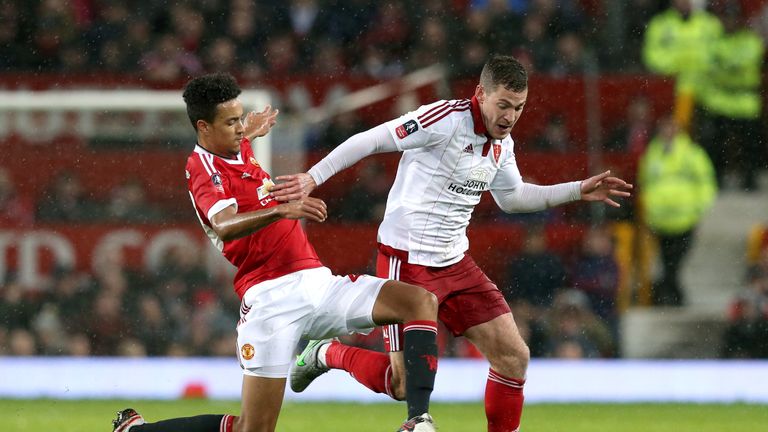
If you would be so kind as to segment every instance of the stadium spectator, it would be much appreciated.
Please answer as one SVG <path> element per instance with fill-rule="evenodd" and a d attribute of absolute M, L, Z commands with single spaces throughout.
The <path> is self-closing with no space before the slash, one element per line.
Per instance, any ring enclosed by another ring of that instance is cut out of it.
<path fill-rule="evenodd" d="M 589 73 L 597 73 L 597 63 L 593 53 L 587 48 L 580 34 L 572 31 L 561 34 L 557 39 L 555 43 L 556 49 L 554 59 L 547 71 L 550 76 L 559 77 L 579 76 Z"/>
<path fill-rule="evenodd" d="M 223 36 L 215 39 L 205 48 L 204 52 L 203 61 L 204 69 L 209 72 L 226 72 L 235 69 L 238 61 L 237 56 L 237 49 L 234 43 L 228 38 Z"/>
<path fill-rule="evenodd" d="M 63 329 L 60 315 L 55 305 L 49 303 L 44 305 L 36 314 L 33 320 L 31 327 L 38 343 L 39 351 L 40 355 L 61 355 L 66 353 L 67 349 L 66 345 L 67 341 L 66 334 Z"/>
<path fill-rule="evenodd" d="M 11 279 L 4 282 L 0 287 L 0 317 L 2 317 L 2 326 L 9 330 L 20 329 L 30 329 L 32 321 L 37 308 L 30 295 L 21 284 Z"/>
<path fill-rule="evenodd" d="M 360 222 L 381 220 L 384 215 L 387 197 L 391 183 L 391 178 L 386 173 L 383 166 L 375 161 L 369 161 L 363 163 L 358 171 L 359 175 L 354 183 L 340 201 L 337 216 L 340 220 Z"/>
<path fill-rule="evenodd" d="M 31 331 L 21 328 L 17 328 L 9 331 L 8 342 L 8 348 L 9 346 L 8 354 L 11 356 L 18 356 L 25 357 L 38 355 L 39 353 L 36 340 L 34 335 Z"/>
<path fill-rule="evenodd" d="M 266 41 L 264 52 L 265 68 L 265 72 L 273 76 L 286 77 L 290 77 L 299 72 L 302 67 L 296 43 L 293 37 L 290 33 L 281 33 L 273 36 Z"/>
<path fill-rule="evenodd" d="M 50 306 L 54 307 L 62 329 L 66 333 L 76 333 L 83 328 L 85 316 L 82 311 L 88 310 L 96 294 L 92 277 L 88 274 L 67 268 L 58 268 L 53 271 L 51 278 L 53 282 L 51 288 L 42 300 L 43 308 Z"/>
<path fill-rule="evenodd" d="M 159 36 L 152 49 L 144 54 L 140 61 L 142 68 L 142 75 L 152 81 L 172 81 L 199 74 L 203 69 L 201 61 L 197 55 L 193 52 L 187 51 L 183 48 L 181 41 L 178 36 L 172 33 L 168 33 Z"/>
<path fill-rule="evenodd" d="M 147 356 L 146 350 L 143 344 L 138 340 L 132 337 L 128 337 L 121 340 L 118 345 L 116 351 L 120 357 L 127 357 L 142 358 Z"/>
<path fill-rule="evenodd" d="M 554 62 L 555 45 L 554 41 L 547 31 L 545 17 L 539 14 L 529 14 L 524 17 L 522 28 L 522 35 L 523 39 L 516 50 L 517 54 L 528 59 L 531 66 L 528 69 L 531 73 L 544 72 L 551 69 Z"/>
<path fill-rule="evenodd" d="M 670 115 L 659 120 L 657 134 L 649 144 L 639 163 L 637 184 L 641 187 L 639 196 L 644 221 L 655 234 L 658 239 L 663 269 L 661 280 L 654 284 L 653 293 L 654 303 L 658 305 L 681 306 L 685 304 L 684 292 L 680 284 L 679 273 L 682 263 L 693 243 L 696 229 L 702 217 L 713 203 L 717 190 L 714 170 L 706 152 L 693 142 L 687 133 L 682 132 Z"/>
<path fill-rule="evenodd" d="M 551 115 L 548 119 L 545 127 L 541 134 L 533 139 L 533 145 L 531 150 L 556 153 L 567 153 L 573 151 L 573 144 L 566 124 L 563 118 L 559 115 Z"/>
<path fill-rule="evenodd" d="M 427 17 L 421 21 L 418 31 L 419 34 L 414 44 L 410 49 L 408 64 L 409 69 L 414 70 L 429 66 L 436 63 L 447 64 L 449 56 L 449 33 L 445 23 L 440 19 L 432 17 Z"/>
<path fill-rule="evenodd" d="M 121 410 L 113 423 L 117 431 L 165 428 L 191 432 L 247 430 L 274 431 L 280 411 L 286 380 L 296 345 L 301 337 L 361 332 L 378 324 L 406 321 L 406 357 L 408 361 L 408 418 L 401 430 L 435 431 L 428 410 L 436 369 L 436 301 L 434 296 L 417 287 L 398 282 L 369 277 L 337 277 L 321 264 L 298 222 L 302 218 L 322 223 L 326 218 L 325 204 L 314 197 L 281 204 L 268 195 L 272 182 L 269 175 L 256 163 L 243 121 L 243 106 L 237 98 L 241 91 L 234 78 L 226 73 L 200 76 L 188 82 L 183 94 L 189 118 L 196 132 L 197 144 L 188 158 L 186 168 L 189 192 L 200 223 L 225 257 L 238 267 L 234 289 L 241 300 L 241 320 L 237 324 L 238 356 L 243 373 L 241 416 L 211 415 L 165 420 L 158 425 L 144 425 L 144 419 L 132 409 Z M 193 328 L 197 319 L 216 320 L 218 306 L 216 301 L 205 304 L 205 313 L 194 313 Z M 307 359 L 316 367 L 318 358 Z"/>
<path fill-rule="evenodd" d="M 310 68 L 310 72 L 316 76 L 334 78 L 344 76 L 347 72 L 347 67 L 344 50 L 337 42 L 329 39 L 317 42 L 315 50 L 315 55 Z"/>
<path fill-rule="evenodd" d="M 549 334 L 551 339 L 550 344 L 551 348 L 550 357 L 577 358 L 588 358 L 611 357 L 615 356 L 616 351 L 610 331 L 591 310 L 588 299 L 583 292 L 572 289 L 568 289 L 559 292 L 553 302 L 553 306 L 548 312 L 546 320 Z"/>
<path fill-rule="evenodd" d="M 99 220 L 103 214 L 102 206 L 88 196 L 90 194 L 84 189 L 78 172 L 65 170 L 56 174 L 38 202 L 37 211 L 37 218 L 42 221 L 51 222 L 79 222 Z"/>
<path fill-rule="evenodd" d="M 728 307 L 728 325 L 724 334 L 721 354 L 722 358 L 768 358 L 768 347 L 765 342 L 768 338 L 768 248 L 764 248 L 761 253 L 759 262 L 748 272 L 746 289 L 735 298 Z"/>
<path fill-rule="evenodd" d="M 0 68 L 7 71 L 19 69 L 25 67 L 24 58 L 27 53 L 25 53 L 25 46 L 21 40 L 21 19 L 22 9 L 18 1 L 10 0 L 3 3 L 3 7 L 0 10 Z"/>
<path fill-rule="evenodd" d="M 333 116 L 325 126 L 320 131 L 315 134 L 310 134 L 307 141 L 307 147 L 310 152 L 323 151 L 328 151 L 334 148 L 340 142 L 349 136 L 364 130 L 365 126 L 356 112 L 352 111 L 347 111 Z"/>
<path fill-rule="evenodd" d="M 68 350 L 65 355 L 76 357 L 88 357 L 92 356 L 92 351 L 91 347 L 90 340 L 86 334 L 80 333 L 76 333 L 68 336 L 67 346 Z"/>
<path fill-rule="evenodd" d="M 101 291 L 96 296 L 85 322 L 84 332 L 89 336 L 92 346 L 93 354 L 102 356 L 114 354 L 123 338 L 130 336 L 130 328 L 124 311 L 128 310 L 123 300 L 124 296 L 117 292 Z"/>
<path fill-rule="evenodd" d="M 131 332 L 142 344 L 148 356 L 159 356 L 164 355 L 174 336 L 174 324 L 163 308 L 159 299 L 154 293 L 145 293 L 139 297 L 136 309 L 135 319 L 129 323 L 132 328 Z"/>
<path fill-rule="evenodd" d="M 125 181 L 115 187 L 110 193 L 110 201 L 107 203 L 105 216 L 108 220 L 132 223 L 156 223 L 164 220 L 164 216 L 162 210 L 148 201 L 146 195 L 147 193 L 145 184 L 139 179 L 133 178 Z"/>
<path fill-rule="evenodd" d="M 711 58 L 705 79 L 699 90 L 700 108 L 696 111 L 695 126 L 697 138 L 707 152 L 714 165 L 718 183 L 722 187 L 725 174 L 730 171 L 739 178 L 741 190 L 754 191 L 758 186 L 757 179 L 758 169 L 766 162 L 766 150 L 761 122 L 763 98 L 761 68 L 764 61 L 765 46 L 759 35 L 747 27 L 738 7 L 731 5 L 720 14 L 724 31 L 711 48 Z"/>
<path fill-rule="evenodd" d="M 526 230 L 522 251 L 511 260 L 507 274 L 507 285 L 503 290 L 505 297 L 510 304 L 523 302 L 529 305 L 535 311 L 535 315 L 541 314 L 552 305 L 553 300 L 557 291 L 566 285 L 566 270 L 560 257 L 548 249 L 544 226 L 533 226 Z"/>
<path fill-rule="evenodd" d="M 379 229 L 378 274 L 418 284 L 439 295 L 441 320 L 454 334 L 466 336 L 491 362 L 486 394 L 486 412 L 490 431 L 517 430 L 522 412 L 523 393 L 529 350 L 520 336 L 503 295 L 466 252 L 468 248 L 466 229 L 473 211 L 485 190 L 490 190 L 499 207 L 505 211 L 535 211 L 577 200 L 596 201 L 618 206 L 613 197 L 628 196 L 631 186 L 607 172 L 582 181 L 543 186 L 524 183 L 515 160 L 510 132 L 520 117 L 528 96 L 527 72 L 517 60 L 508 56 L 493 56 L 486 63 L 472 100 L 439 101 L 347 139 L 306 173 L 277 177 L 284 182 L 271 189 L 281 202 L 302 198 L 339 171 L 374 153 L 403 151 L 396 179 L 389 196 L 384 220 Z M 331 366 L 349 372 L 359 381 L 374 391 L 402 397 L 403 362 L 399 331 L 390 325 L 387 340 L 391 358 L 325 341 L 315 345 L 327 348 L 327 353 L 354 353 L 355 359 Z M 295 366 L 292 383 L 312 381 L 317 375 L 307 376 L 309 369 Z M 392 365 L 392 379 L 387 384 L 386 369 Z M 303 353 L 311 355 L 314 346 Z"/>
<path fill-rule="evenodd" d="M 654 16 L 648 24 L 644 37 L 643 58 L 645 65 L 651 72 L 675 78 L 676 86 L 675 119 L 680 126 L 688 130 L 695 105 L 699 103 L 697 99 L 702 83 L 707 80 L 707 72 L 711 59 L 711 48 L 721 35 L 723 27 L 717 17 L 703 9 L 695 9 L 692 0 L 672 0 L 669 9 Z"/>
<path fill-rule="evenodd" d="M 608 138 L 605 144 L 605 149 L 611 152 L 622 153 L 628 153 L 637 158 L 644 152 L 653 134 L 653 118 L 649 101 L 647 97 L 640 95 L 633 97 L 627 106 L 625 119 L 608 132 Z"/>
<path fill-rule="evenodd" d="M 9 171 L 0 165 L 0 226 L 8 226 L 16 228 L 30 227 L 35 222 L 34 205 L 27 197 L 21 195 L 16 191 L 16 187 Z"/>
<path fill-rule="evenodd" d="M 608 228 L 604 226 L 597 226 L 589 229 L 582 240 L 581 247 L 569 272 L 569 279 L 573 288 L 584 293 L 589 301 L 590 309 L 609 327 L 614 347 L 619 345 L 619 312 L 617 306 L 617 298 L 620 276 L 619 266 L 614 254 L 613 238 Z"/>

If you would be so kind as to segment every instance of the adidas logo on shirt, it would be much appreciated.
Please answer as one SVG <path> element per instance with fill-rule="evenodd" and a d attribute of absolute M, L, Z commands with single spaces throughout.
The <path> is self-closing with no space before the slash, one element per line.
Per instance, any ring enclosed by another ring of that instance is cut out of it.
<path fill-rule="evenodd" d="M 473 154 L 474 152 L 473 146 L 471 143 L 463 149 L 464 154 L 465 153 L 468 153 Z"/>

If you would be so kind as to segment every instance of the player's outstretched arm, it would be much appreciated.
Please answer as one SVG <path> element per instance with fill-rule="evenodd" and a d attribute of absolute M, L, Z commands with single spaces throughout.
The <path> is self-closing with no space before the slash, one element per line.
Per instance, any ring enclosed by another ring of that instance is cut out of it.
<path fill-rule="evenodd" d="M 300 173 L 275 177 L 280 183 L 273 185 L 270 191 L 272 196 L 278 200 L 283 202 L 296 200 L 308 196 L 317 186 L 315 180 L 307 173 Z"/>
<path fill-rule="evenodd" d="M 234 206 L 229 206 L 215 215 L 211 219 L 212 228 L 222 241 L 228 241 L 244 237 L 280 219 L 299 219 L 303 218 L 317 222 L 323 222 L 327 217 L 327 208 L 325 202 L 315 197 L 307 197 L 269 208 L 245 213 L 237 213 Z"/>
<path fill-rule="evenodd" d="M 315 188 L 337 173 L 353 165 L 362 159 L 372 154 L 399 151 L 393 137 L 388 131 L 385 125 L 380 125 L 366 131 L 356 134 L 345 141 L 314 166 L 306 173 L 275 177 L 280 182 L 271 188 L 272 196 L 283 202 L 297 199 L 308 196 Z"/>
<path fill-rule="evenodd" d="M 632 194 L 629 192 L 634 186 L 617 177 L 610 176 L 610 170 L 609 170 L 582 181 L 581 186 L 581 199 L 585 201 L 601 201 L 614 207 L 620 207 L 620 204 L 613 200 L 612 197 L 628 197 Z"/>
<path fill-rule="evenodd" d="M 244 134 L 251 142 L 256 138 L 267 135 L 276 122 L 277 117 L 279 110 L 271 108 L 271 105 L 267 105 L 261 112 L 252 111 L 247 114 L 244 123 Z"/>

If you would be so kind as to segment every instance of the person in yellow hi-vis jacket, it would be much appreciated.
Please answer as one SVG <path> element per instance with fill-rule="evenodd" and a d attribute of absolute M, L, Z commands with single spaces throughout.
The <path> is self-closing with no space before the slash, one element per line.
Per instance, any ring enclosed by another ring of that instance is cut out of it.
<path fill-rule="evenodd" d="M 639 193 L 644 221 L 657 237 L 663 266 L 663 275 L 660 281 L 654 284 L 653 294 L 654 304 L 679 306 L 684 304 L 684 294 L 681 289 L 679 279 L 679 269 L 694 240 L 695 230 L 703 215 L 711 206 L 718 191 L 712 163 L 704 150 L 690 139 L 688 134 L 681 130 L 670 115 L 659 120 L 657 134 L 651 141 L 640 160 L 638 177 Z"/>
<path fill-rule="evenodd" d="M 715 167 L 718 183 L 722 185 L 725 172 L 731 170 L 740 177 L 741 187 L 745 192 L 758 189 L 757 174 L 765 156 L 765 148 L 763 144 L 761 117 L 762 112 L 761 73 L 765 49 L 764 42 L 758 34 L 746 26 L 739 8 L 732 5 L 721 16 L 725 32 L 712 47 L 712 55 L 706 80 L 701 87 L 700 94 L 701 109 L 697 110 L 694 122 L 698 135 L 694 135 L 709 154 Z"/>
<path fill-rule="evenodd" d="M 675 119 L 680 125 L 688 130 L 694 106 L 697 102 L 698 90 L 702 82 L 706 81 L 706 72 L 710 64 L 711 46 L 722 34 L 722 26 L 717 17 L 703 9 L 694 9 L 691 0 L 672 0 L 670 8 L 654 16 L 650 21 L 644 36 L 643 60 L 648 70 L 654 73 L 676 78 L 676 86 Z"/>

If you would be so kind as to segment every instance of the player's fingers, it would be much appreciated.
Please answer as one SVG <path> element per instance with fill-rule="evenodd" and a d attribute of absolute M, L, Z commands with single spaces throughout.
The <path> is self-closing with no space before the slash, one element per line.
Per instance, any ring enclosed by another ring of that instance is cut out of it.
<path fill-rule="evenodd" d="M 604 202 L 609 205 L 617 208 L 622 206 L 618 203 L 609 198 L 605 198 L 607 199 L 604 199 Z"/>
<path fill-rule="evenodd" d="M 604 180 L 604 182 L 609 184 L 613 187 L 618 187 L 618 186 L 626 188 L 632 188 L 633 186 L 625 181 L 619 178 L 614 177 L 610 177 Z"/>
<path fill-rule="evenodd" d="M 313 197 L 308 196 L 306 199 L 311 202 L 314 203 L 312 204 L 318 207 L 318 208 L 327 209 L 327 206 L 325 202 L 321 199 Z"/>
<path fill-rule="evenodd" d="M 292 180 L 287 182 L 279 183 L 275 184 L 271 189 L 272 192 L 276 191 L 295 192 L 300 192 L 301 188 L 297 180 Z"/>
<path fill-rule="evenodd" d="M 314 220 L 319 222 L 323 222 L 327 217 L 327 213 L 325 209 L 313 202 L 306 201 L 302 204 L 304 204 L 304 212 L 308 215 Z"/>
<path fill-rule="evenodd" d="M 272 195 L 274 199 L 275 199 L 280 202 L 288 202 L 296 200 L 300 198 L 300 196 L 296 196 L 296 194 L 292 194 L 290 195 Z"/>
<path fill-rule="evenodd" d="M 602 173 L 596 175 L 592 177 L 592 179 L 594 182 L 596 184 L 605 179 L 610 175 L 611 171 L 609 170 Z"/>
<path fill-rule="evenodd" d="M 617 196 L 627 197 L 631 196 L 631 193 L 630 192 L 615 190 L 616 189 L 612 189 L 608 192 L 612 195 Z"/>

